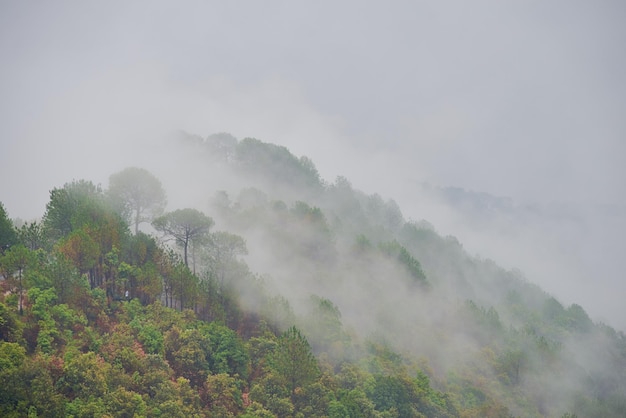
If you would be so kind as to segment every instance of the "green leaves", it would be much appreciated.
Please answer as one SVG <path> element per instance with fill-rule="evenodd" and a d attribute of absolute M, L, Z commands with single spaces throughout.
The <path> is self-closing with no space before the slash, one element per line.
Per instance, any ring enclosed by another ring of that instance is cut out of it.
<path fill-rule="evenodd" d="M 6 370 L 19 367 L 24 361 L 26 357 L 26 353 L 25 349 L 18 344 L 10 342 L 0 341 L 0 373 Z"/>
<path fill-rule="evenodd" d="M 296 389 L 311 383 L 318 377 L 320 372 L 317 361 L 313 354 L 308 341 L 294 325 L 282 334 L 274 351 L 270 358 L 270 363 L 272 367 L 283 380 L 284 383 L 292 394 L 295 394 Z"/>
<path fill-rule="evenodd" d="M 210 342 L 209 338 L 197 329 L 191 329 L 181 330 L 175 327 L 165 335 L 165 343 L 166 357 L 171 366 L 178 375 L 184 377 L 190 381 L 193 386 L 198 387 L 202 385 L 209 373 L 209 361 L 211 354 Z"/>
<path fill-rule="evenodd" d="M 65 363 L 63 381 L 61 386 L 65 394 L 71 399 L 77 398 L 88 399 L 91 397 L 96 398 L 101 398 L 107 393 L 108 389 L 107 376 L 110 371 L 111 366 L 101 357 L 92 351 L 84 354 L 78 354 Z"/>
<path fill-rule="evenodd" d="M 102 191 L 99 186 L 95 186 L 91 181 L 81 180 L 65 184 L 63 188 L 54 188 L 50 193 L 50 199 L 46 206 L 46 211 L 43 222 L 44 228 L 47 234 L 53 239 L 57 239 L 66 235 L 72 231 L 79 228 L 92 220 L 102 201 Z"/>
<path fill-rule="evenodd" d="M 208 376 L 204 384 L 204 389 L 206 394 L 207 402 L 210 407 L 213 416 L 225 417 L 224 418 L 237 416 L 242 409 L 242 396 L 236 379 L 225 373 L 220 373 Z"/>
<path fill-rule="evenodd" d="M 18 238 L 13 223 L 9 217 L 1 201 L 0 204 L 0 254 L 13 245 L 17 242 Z"/>
<path fill-rule="evenodd" d="M 13 292 L 17 293 L 19 298 L 19 311 L 21 315 L 23 312 L 23 295 L 25 288 L 25 270 L 36 263 L 36 258 L 35 253 L 29 250 L 24 246 L 20 244 L 12 247 L 2 255 L 0 257 L 0 271 L 3 277 L 8 280 Z"/>

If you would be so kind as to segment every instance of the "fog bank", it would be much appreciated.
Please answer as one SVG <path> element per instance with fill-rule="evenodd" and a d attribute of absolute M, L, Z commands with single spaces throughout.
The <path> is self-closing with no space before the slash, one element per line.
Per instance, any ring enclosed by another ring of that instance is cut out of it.
<path fill-rule="evenodd" d="M 180 129 L 202 136 L 226 130 L 241 139 L 250 136 L 287 146 L 294 154 L 310 156 L 327 182 L 343 174 L 359 189 L 397 200 L 408 219 L 429 219 L 441 233 L 456 235 L 469 251 L 519 270 L 567 303 L 580 302 L 595 317 L 625 329 L 624 310 L 617 296 L 625 291 L 619 260 L 624 251 L 626 188 L 626 83 L 626 58 L 624 53 L 626 6 L 620 2 L 527 2 L 516 4 L 445 2 L 340 3 L 321 2 L 305 5 L 276 1 L 233 5 L 219 2 L 108 2 L 104 4 L 79 4 L 64 1 L 47 4 L 3 3 L 0 7 L 0 122 L 0 197 L 11 217 L 34 218 L 43 214 L 49 190 L 73 179 L 86 178 L 105 185 L 110 174 L 130 165 L 162 168 L 163 172 L 176 172 L 157 144 L 172 131 Z M 421 187 L 425 181 L 436 187 L 450 186 L 512 198 L 516 209 L 478 214 L 449 201 L 428 200 Z M 521 207 L 539 208 L 530 217 Z"/>

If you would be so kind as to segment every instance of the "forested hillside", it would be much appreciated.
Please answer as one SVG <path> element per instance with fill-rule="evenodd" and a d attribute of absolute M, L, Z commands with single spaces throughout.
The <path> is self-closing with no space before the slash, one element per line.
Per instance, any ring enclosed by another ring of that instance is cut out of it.
<path fill-rule="evenodd" d="M 26 221 L 0 207 L 0 416 L 161 417 L 626 417 L 626 340 L 624 334 L 591 319 L 579 304 L 566 306 L 534 284 L 520 272 L 504 270 L 491 260 L 469 255 L 454 236 L 441 236 L 427 220 L 409 220 L 393 200 L 357 191 L 345 177 L 325 182 L 310 159 L 293 155 L 287 148 L 250 138 L 239 140 L 225 133 L 204 138 L 184 134 L 167 143 L 167 162 L 113 172 L 106 187 L 86 179 L 72 180 L 52 190 L 42 219 Z"/>

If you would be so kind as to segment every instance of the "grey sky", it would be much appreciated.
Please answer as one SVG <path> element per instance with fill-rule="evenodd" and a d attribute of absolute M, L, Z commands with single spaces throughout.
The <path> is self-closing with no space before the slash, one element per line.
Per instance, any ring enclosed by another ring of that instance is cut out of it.
<path fill-rule="evenodd" d="M 626 204 L 626 24 L 626 3 L 619 1 L 491 1 L 296 2 L 292 1 L 78 2 L 0 2 L 0 196 L 11 216 L 34 217 L 42 215 L 49 190 L 75 178 L 86 178 L 105 184 L 109 174 L 130 164 L 145 143 L 173 128 L 203 135 L 225 130 L 239 138 L 250 136 L 288 146 L 295 154 L 311 156 L 323 177 L 331 182 L 336 175 L 346 175 L 357 188 L 397 199 L 403 209 L 420 207 L 409 199 L 416 184 L 425 181 L 438 185 L 450 185 L 512 197 L 518 201 Z M 421 217 L 420 213 L 406 213 L 407 217 Z"/>

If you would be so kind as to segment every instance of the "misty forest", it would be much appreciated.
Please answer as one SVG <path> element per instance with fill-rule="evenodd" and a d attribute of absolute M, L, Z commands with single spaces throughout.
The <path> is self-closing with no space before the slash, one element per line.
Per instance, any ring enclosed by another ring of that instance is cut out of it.
<path fill-rule="evenodd" d="M 226 132 L 203 137 L 182 133 L 166 141 L 168 161 L 159 174 L 140 167 L 128 167 L 110 175 L 108 185 L 94 184 L 91 179 L 70 179 L 50 191 L 45 211 L 38 220 L 26 220 L 0 206 L 0 416 L 11 417 L 487 417 L 626 417 L 626 340 L 623 333 L 590 318 L 582 305 L 564 305 L 519 271 L 502 268 L 489 259 L 471 255 L 455 236 L 442 236 L 428 220 L 409 220 L 394 200 L 358 191 L 345 176 L 325 182 L 309 157 L 296 157 L 285 147 L 250 138 L 239 140 Z"/>

